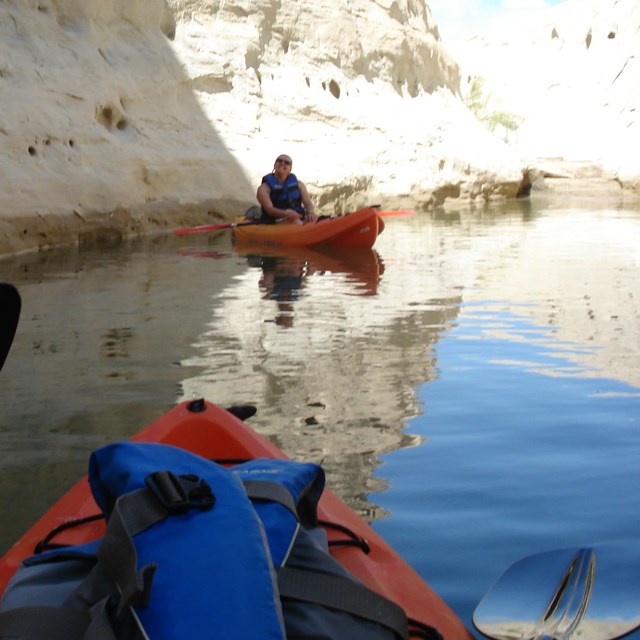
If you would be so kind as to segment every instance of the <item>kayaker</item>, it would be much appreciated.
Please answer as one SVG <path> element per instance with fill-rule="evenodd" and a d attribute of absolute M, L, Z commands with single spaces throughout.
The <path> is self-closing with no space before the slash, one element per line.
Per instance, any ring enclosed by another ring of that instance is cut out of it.
<path fill-rule="evenodd" d="M 315 209 L 305 185 L 292 172 L 292 158 L 285 154 L 280 154 L 275 161 L 273 171 L 262 178 L 262 182 L 257 191 L 256 197 L 262 209 L 262 215 L 258 222 L 265 223 L 283 222 L 294 224 L 301 224 L 316 221 Z"/>

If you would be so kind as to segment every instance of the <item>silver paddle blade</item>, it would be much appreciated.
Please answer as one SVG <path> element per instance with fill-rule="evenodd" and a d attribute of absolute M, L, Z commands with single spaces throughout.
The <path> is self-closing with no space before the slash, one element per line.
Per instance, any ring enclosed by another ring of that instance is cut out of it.
<path fill-rule="evenodd" d="M 630 541 L 596 545 L 592 547 L 557 550 L 529 556 L 512 565 L 482 599 L 473 615 L 473 623 L 482 634 L 500 640 L 612 640 L 628 634 L 640 626 L 640 542 Z"/>

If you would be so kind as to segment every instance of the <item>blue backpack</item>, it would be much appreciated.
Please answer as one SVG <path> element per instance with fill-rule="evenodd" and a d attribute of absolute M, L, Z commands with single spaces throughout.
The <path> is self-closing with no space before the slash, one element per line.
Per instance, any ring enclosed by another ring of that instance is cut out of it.
<path fill-rule="evenodd" d="M 105 537 L 95 542 L 38 553 L 26 560 L 10 582 L 0 603 L 0 637 L 22 640 L 179 640 L 209 640 L 218 638 L 388 640 L 410 637 L 404 610 L 357 582 L 329 553 L 324 530 L 318 527 L 316 508 L 324 487 L 324 471 L 316 464 L 258 458 L 230 469 L 181 449 L 167 445 L 124 442 L 103 447 L 92 454 L 88 468 L 92 495 L 108 521 Z M 438 639 L 437 631 L 429 629 L 427 637 Z"/>

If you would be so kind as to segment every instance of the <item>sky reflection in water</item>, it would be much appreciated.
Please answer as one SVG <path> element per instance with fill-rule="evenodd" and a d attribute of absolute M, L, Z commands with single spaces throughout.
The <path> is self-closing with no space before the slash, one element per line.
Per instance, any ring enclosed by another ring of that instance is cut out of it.
<path fill-rule="evenodd" d="M 374 526 L 400 547 L 402 552 L 467 623 L 480 597 L 508 565 L 521 557 L 544 550 L 638 535 L 637 518 L 640 508 L 638 452 L 640 445 L 640 389 L 603 376 L 590 365 L 593 347 L 556 340 L 554 328 L 537 326 L 505 305 L 494 301 L 463 305 L 454 327 L 435 347 L 438 377 L 416 389 L 424 412 L 407 423 L 407 432 L 423 437 L 423 445 L 385 455 L 378 474 L 390 483 L 390 491 L 370 496 L 392 515 Z"/>

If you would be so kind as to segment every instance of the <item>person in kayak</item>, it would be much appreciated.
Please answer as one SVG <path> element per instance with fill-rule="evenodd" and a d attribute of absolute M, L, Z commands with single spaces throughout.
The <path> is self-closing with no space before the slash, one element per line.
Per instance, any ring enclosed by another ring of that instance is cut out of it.
<path fill-rule="evenodd" d="M 300 224 L 317 221 L 314 206 L 304 184 L 292 172 L 292 160 L 290 156 L 281 153 L 275 160 L 273 171 L 262 178 L 262 183 L 258 188 L 256 196 L 262 210 L 262 214 L 259 220 L 260 223 L 269 223 L 282 222 L 294 224 Z"/>

